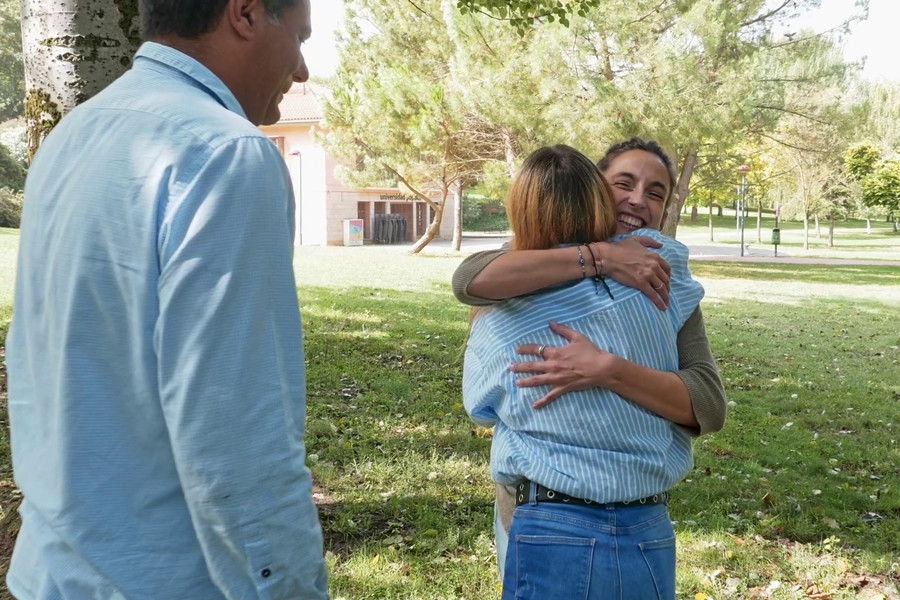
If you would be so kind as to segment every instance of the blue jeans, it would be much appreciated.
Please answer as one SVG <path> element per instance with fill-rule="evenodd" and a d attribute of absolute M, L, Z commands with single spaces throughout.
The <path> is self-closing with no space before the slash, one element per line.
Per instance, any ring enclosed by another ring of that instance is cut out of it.
<path fill-rule="evenodd" d="M 503 581 L 503 600 L 675 600 L 675 535 L 665 504 L 619 507 L 612 505 L 575 505 L 552 503 L 532 503 L 519 506 L 516 510 L 509 534 Z"/>

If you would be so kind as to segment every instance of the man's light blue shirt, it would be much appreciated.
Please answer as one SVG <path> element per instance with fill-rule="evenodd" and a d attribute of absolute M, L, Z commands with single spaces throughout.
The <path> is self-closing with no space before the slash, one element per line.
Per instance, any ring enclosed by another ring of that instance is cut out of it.
<path fill-rule="evenodd" d="M 603 387 L 567 393 L 545 408 L 533 409 L 531 405 L 550 391 L 548 387 L 517 388 L 515 375 L 509 366 L 524 359 L 514 351 L 524 342 L 558 346 L 566 342 L 547 327 L 550 320 L 560 322 L 584 334 L 601 349 L 653 369 L 672 371 L 678 370 L 677 333 L 697 307 L 703 295 L 703 287 L 689 276 L 687 247 L 653 230 L 638 230 L 634 235 L 646 235 L 664 243 L 659 252 L 672 266 L 669 309 L 661 312 L 641 291 L 607 279 L 613 298 L 589 279 L 570 286 L 507 301 L 492 307 L 475 317 L 466 351 L 463 378 L 463 397 L 466 410 L 477 423 L 495 426 L 491 454 L 491 470 L 494 481 L 512 486 L 526 479 L 563 493 L 604 503 L 629 501 L 666 491 L 686 474 L 693 465 L 690 436 L 686 430 Z"/>
<path fill-rule="evenodd" d="M 19 599 L 327 599 L 321 532 L 305 461 L 305 377 L 301 324 L 292 265 L 294 202 L 287 170 L 275 146 L 250 123 L 230 90 L 204 66 L 174 49 L 148 42 L 142 46 L 131 70 L 62 120 L 42 145 L 32 165 L 26 188 L 13 322 L 7 342 L 12 450 L 16 482 L 23 492 L 22 524 L 6 582 Z"/>

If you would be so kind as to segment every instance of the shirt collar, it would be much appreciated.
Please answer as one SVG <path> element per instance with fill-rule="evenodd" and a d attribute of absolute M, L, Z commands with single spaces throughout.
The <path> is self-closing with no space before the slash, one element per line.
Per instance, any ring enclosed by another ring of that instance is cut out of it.
<path fill-rule="evenodd" d="M 180 72 L 203 88 L 227 109 L 247 119 L 247 117 L 243 109 L 229 88 L 215 74 L 199 61 L 172 47 L 149 41 L 142 44 L 135 56 L 135 66 L 139 67 L 142 59 L 147 59 L 158 63 Z"/>

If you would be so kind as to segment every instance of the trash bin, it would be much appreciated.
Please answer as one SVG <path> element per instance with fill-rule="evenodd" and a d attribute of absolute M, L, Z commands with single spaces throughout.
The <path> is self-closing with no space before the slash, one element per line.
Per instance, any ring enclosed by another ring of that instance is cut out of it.
<path fill-rule="evenodd" d="M 773 245 L 777 245 L 781 244 L 780 235 L 780 229 L 778 228 L 773 228 L 772 231 L 771 242 Z"/>

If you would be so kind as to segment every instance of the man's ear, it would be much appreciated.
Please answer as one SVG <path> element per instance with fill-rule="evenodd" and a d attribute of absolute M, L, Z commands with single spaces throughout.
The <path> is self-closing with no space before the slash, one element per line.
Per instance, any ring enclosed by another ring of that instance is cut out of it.
<path fill-rule="evenodd" d="M 265 15 L 265 8 L 263 0 L 229 0 L 225 9 L 225 13 L 223 17 L 233 31 L 240 37 L 244 39 L 250 39 L 254 37 L 257 31 L 261 20 Z"/>

